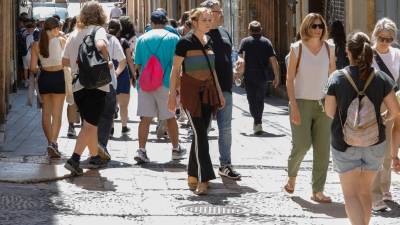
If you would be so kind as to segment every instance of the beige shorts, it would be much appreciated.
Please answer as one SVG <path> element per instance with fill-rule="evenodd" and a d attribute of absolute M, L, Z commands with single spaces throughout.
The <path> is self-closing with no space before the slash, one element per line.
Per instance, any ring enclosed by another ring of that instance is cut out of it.
<path fill-rule="evenodd" d="M 168 103 L 169 89 L 163 86 L 155 91 L 151 92 L 145 92 L 141 90 L 138 91 L 138 100 L 137 115 L 141 117 L 158 117 L 159 120 L 164 120 L 173 118 L 175 115 L 168 111 Z"/>

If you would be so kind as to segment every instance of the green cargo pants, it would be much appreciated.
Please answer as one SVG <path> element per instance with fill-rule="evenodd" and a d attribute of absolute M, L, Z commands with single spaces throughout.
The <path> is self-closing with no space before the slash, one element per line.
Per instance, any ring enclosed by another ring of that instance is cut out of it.
<path fill-rule="evenodd" d="M 320 102 L 316 100 L 307 100 L 297 99 L 297 104 L 299 109 L 301 121 L 301 125 L 296 125 L 291 122 L 292 140 L 292 150 L 288 160 L 288 177 L 296 177 L 302 161 L 312 144 L 313 150 L 312 188 L 314 193 L 323 191 L 326 180 L 330 154 L 330 135 L 331 119 L 326 115 Z"/>

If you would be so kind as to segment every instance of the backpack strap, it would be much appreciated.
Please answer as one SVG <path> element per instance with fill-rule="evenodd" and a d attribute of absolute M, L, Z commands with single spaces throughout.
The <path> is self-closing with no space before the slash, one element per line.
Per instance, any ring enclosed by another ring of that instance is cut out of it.
<path fill-rule="evenodd" d="M 365 95 L 365 92 L 375 75 L 375 71 L 372 71 L 366 82 L 362 91 L 359 91 L 354 81 L 351 77 L 348 71 L 349 70 L 344 69 L 340 70 L 344 73 L 346 78 L 357 93 L 360 97 L 361 96 Z"/>
<path fill-rule="evenodd" d="M 302 44 L 300 40 L 299 44 L 299 48 L 297 60 L 296 65 L 295 74 L 297 74 L 299 66 L 301 61 L 302 49 Z"/>
<path fill-rule="evenodd" d="M 326 48 L 328 56 L 329 62 L 330 64 L 330 48 L 328 43 L 326 42 L 328 41 L 324 41 L 324 44 Z"/>

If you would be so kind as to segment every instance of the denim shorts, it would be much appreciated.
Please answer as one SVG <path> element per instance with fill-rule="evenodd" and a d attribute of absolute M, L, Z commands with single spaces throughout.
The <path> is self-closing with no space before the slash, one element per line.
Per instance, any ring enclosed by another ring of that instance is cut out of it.
<path fill-rule="evenodd" d="M 333 165 L 336 172 L 340 173 L 344 173 L 352 170 L 357 168 L 361 168 L 363 170 L 373 171 L 377 171 L 381 169 L 383 162 L 385 153 L 386 145 L 386 141 L 379 144 L 367 147 L 348 147 L 345 152 L 339 151 L 335 149 L 335 148 L 331 146 L 332 157 L 333 161 Z"/>

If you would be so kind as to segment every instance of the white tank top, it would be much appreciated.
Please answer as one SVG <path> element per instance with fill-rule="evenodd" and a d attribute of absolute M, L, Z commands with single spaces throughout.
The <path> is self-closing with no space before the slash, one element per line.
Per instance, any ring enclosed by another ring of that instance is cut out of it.
<path fill-rule="evenodd" d="M 43 67 L 57 66 L 62 65 L 62 60 L 63 50 L 59 38 L 53 38 L 49 40 L 49 56 L 48 58 L 44 58 L 41 54 L 39 54 L 39 58 L 41 63 Z"/>
<path fill-rule="evenodd" d="M 295 98 L 297 99 L 314 100 L 318 100 L 323 99 L 325 95 L 323 92 L 325 86 L 328 79 L 329 71 L 329 53 L 326 47 L 323 45 L 318 53 L 315 55 L 308 49 L 306 45 L 302 43 L 302 49 L 301 58 L 297 73 L 294 80 Z M 299 43 L 302 41 L 299 41 L 292 44 L 296 58 L 296 62 L 297 61 L 299 50 Z M 330 49 L 333 47 L 329 44 Z"/>

